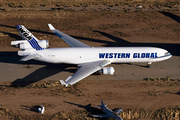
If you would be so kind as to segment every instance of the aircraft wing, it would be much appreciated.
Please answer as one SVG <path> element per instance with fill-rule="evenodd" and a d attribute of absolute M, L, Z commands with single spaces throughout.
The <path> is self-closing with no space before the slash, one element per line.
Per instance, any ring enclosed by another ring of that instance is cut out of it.
<path fill-rule="evenodd" d="M 61 80 L 60 79 L 61 84 L 66 86 L 66 88 L 69 84 L 72 85 L 86 77 L 90 75 L 99 70 L 100 70 L 105 66 L 111 63 L 109 62 L 111 61 L 106 60 L 103 60 L 99 61 L 91 62 L 78 65 L 80 66 L 80 67 L 74 75 L 68 77 L 65 81 Z"/>
<path fill-rule="evenodd" d="M 91 47 L 81 42 L 66 34 L 61 32 L 53 27 L 51 24 L 48 24 L 49 27 L 51 31 L 53 31 L 57 36 L 63 40 L 72 47 Z"/>
<path fill-rule="evenodd" d="M 90 115 L 94 117 L 106 118 L 110 118 L 113 117 L 106 114 L 100 114 L 98 115 Z"/>

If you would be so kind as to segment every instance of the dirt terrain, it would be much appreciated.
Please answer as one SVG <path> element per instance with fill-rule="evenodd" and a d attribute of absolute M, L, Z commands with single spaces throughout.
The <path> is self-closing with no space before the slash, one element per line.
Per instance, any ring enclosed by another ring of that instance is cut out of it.
<path fill-rule="evenodd" d="M 9 82 L 0 81 L 0 119 L 4 120 L 9 119 L 54 119 L 71 119 L 75 120 L 82 119 L 95 119 L 89 116 L 92 114 L 101 113 L 101 111 L 93 107 L 99 105 L 101 100 L 108 104 L 109 108 L 114 110 L 118 108 L 123 108 L 124 112 L 119 115 L 125 119 L 142 119 L 146 120 L 151 119 L 180 119 L 180 78 L 176 79 L 173 79 L 168 76 L 165 78 L 158 78 L 159 76 L 155 78 L 148 78 L 145 80 L 101 80 L 96 79 L 92 80 L 85 79 L 74 85 L 67 88 L 62 87 L 59 82 L 51 79 L 53 81 L 36 81 L 28 83 L 30 81 L 25 81 L 17 82 L 13 81 Z M 162 11 L 152 10 L 143 10 L 134 8 L 131 11 L 129 8 L 121 9 L 113 9 L 113 6 L 109 8 L 104 8 L 87 10 L 57 9 L 43 10 L 39 9 L 35 10 L 19 10 L 14 8 L 9 10 L 0 12 L 0 50 L 2 55 L 9 51 L 17 51 L 20 49 L 9 46 L 11 41 L 20 39 L 19 34 L 15 28 L 15 24 L 22 24 L 27 28 L 39 39 L 45 39 L 50 41 L 50 47 L 69 47 L 66 43 L 61 40 L 48 29 L 47 24 L 50 23 L 58 29 L 91 46 L 95 47 L 104 46 L 102 47 L 133 46 L 148 46 L 161 47 L 171 52 L 175 57 L 179 58 L 180 54 L 180 42 L 179 38 L 180 34 L 180 14 L 179 9 L 161 10 Z M 39 105 L 45 105 L 45 113 L 42 115 L 36 112 Z M 33 69 L 32 64 L 25 63 L 25 66 L 29 69 Z M 7 80 L 11 73 L 7 73 L 6 78 Z M 38 76 L 33 76 L 32 80 Z M 13 63 L 7 62 L 11 65 Z M 13 59 L 8 61 L 16 60 L 12 58 Z"/>
<path fill-rule="evenodd" d="M 136 119 L 150 119 L 159 117 L 155 113 L 164 108 L 173 108 L 178 110 L 172 114 L 171 118 L 175 118 L 174 114 L 176 113 L 180 116 L 180 111 L 178 112 L 180 105 L 180 96 L 179 94 L 180 80 L 174 80 L 166 78 L 166 79 L 154 79 L 144 80 L 130 81 L 132 80 L 124 81 L 110 81 L 96 80 L 90 81 L 86 80 L 78 83 L 71 87 L 65 88 L 58 82 L 54 81 L 44 82 L 37 82 L 22 88 L 20 83 L 18 86 L 12 86 L 11 83 L 2 82 L 0 86 L 0 101 L 1 99 L 0 108 L 1 106 L 0 114 L 3 119 L 7 118 L 11 118 L 18 117 L 22 119 L 27 118 L 43 117 L 43 119 L 49 119 L 53 117 L 60 112 L 61 114 L 54 118 L 61 118 L 65 119 L 69 117 L 70 119 L 74 118 L 78 119 L 77 115 L 71 110 L 84 111 L 89 113 L 84 113 L 88 119 L 92 119 L 91 114 L 102 113 L 93 106 L 99 105 L 101 100 L 108 103 L 108 107 L 111 109 L 123 108 L 124 110 L 121 116 L 126 119 L 130 118 L 131 119 L 135 112 L 129 113 L 129 111 L 138 111 Z M 45 106 L 45 111 L 44 115 L 40 115 L 37 112 L 37 106 L 41 105 L 41 104 Z M 144 114 L 140 115 L 140 110 L 144 112 Z M 6 112 L 1 111 L 5 107 Z M 65 116 L 61 115 L 64 111 Z M 82 120 L 84 116 L 82 114 L 81 118 Z M 128 113 L 130 117 L 128 117 Z"/>

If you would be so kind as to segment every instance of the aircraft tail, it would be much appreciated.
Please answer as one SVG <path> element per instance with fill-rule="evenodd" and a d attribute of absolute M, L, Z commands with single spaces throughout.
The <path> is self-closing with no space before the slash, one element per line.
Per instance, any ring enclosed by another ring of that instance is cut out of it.
<path fill-rule="evenodd" d="M 15 26 L 19 33 L 23 41 L 24 40 L 31 40 L 32 38 L 37 41 L 39 40 L 26 28 L 22 25 L 15 25 Z"/>
<path fill-rule="evenodd" d="M 20 47 L 25 49 L 28 48 L 28 49 L 31 48 L 38 50 L 44 50 L 44 48 L 43 48 L 39 45 L 39 41 L 30 31 L 29 33 L 29 29 L 28 31 L 23 25 L 16 25 L 16 27 L 23 41 L 12 41 L 11 44 L 12 45 L 22 44 L 21 43 L 24 45 L 20 45 L 22 46 Z M 25 41 L 28 41 L 29 43 L 29 45 L 25 44 Z"/>
<path fill-rule="evenodd" d="M 101 101 L 101 105 L 98 105 L 94 107 L 101 108 L 103 106 L 107 106 L 107 103 L 104 104 L 102 100 Z"/>
<path fill-rule="evenodd" d="M 101 105 L 106 107 L 107 105 L 107 103 L 103 103 L 102 99 L 101 101 Z"/>
<path fill-rule="evenodd" d="M 101 101 L 101 105 L 104 106 L 104 104 L 102 100 Z"/>

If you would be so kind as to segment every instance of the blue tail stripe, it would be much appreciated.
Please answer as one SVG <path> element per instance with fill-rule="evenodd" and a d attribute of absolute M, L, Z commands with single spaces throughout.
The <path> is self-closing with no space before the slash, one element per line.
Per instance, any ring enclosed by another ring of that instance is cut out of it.
<path fill-rule="evenodd" d="M 36 43 L 32 40 L 30 40 L 30 42 L 33 48 L 36 49 L 37 49 L 37 47 Z"/>
<path fill-rule="evenodd" d="M 35 46 L 34 46 L 32 41 L 29 41 L 29 42 L 34 49 L 35 49 Z"/>
<path fill-rule="evenodd" d="M 29 41 L 28 41 L 33 48 L 35 49 L 31 42 Z"/>
<path fill-rule="evenodd" d="M 36 50 L 40 50 L 41 48 L 36 40 L 34 38 L 30 41 L 32 41 L 34 46 L 36 49 Z"/>
<path fill-rule="evenodd" d="M 30 40 L 30 41 L 35 49 L 39 49 L 39 47 L 34 39 Z"/>
<path fill-rule="evenodd" d="M 34 49 L 39 50 L 34 44 L 32 41 L 29 41 L 29 42 Z"/>
<path fill-rule="evenodd" d="M 38 49 L 40 50 L 41 48 L 36 40 L 33 38 L 33 42 L 34 41 L 37 48 Z"/>
<path fill-rule="evenodd" d="M 44 50 L 44 48 L 41 48 L 36 40 L 34 38 L 28 41 L 33 48 L 37 50 Z"/>
<path fill-rule="evenodd" d="M 14 26 L 18 29 L 22 26 L 20 25 L 19 25 Z"/>

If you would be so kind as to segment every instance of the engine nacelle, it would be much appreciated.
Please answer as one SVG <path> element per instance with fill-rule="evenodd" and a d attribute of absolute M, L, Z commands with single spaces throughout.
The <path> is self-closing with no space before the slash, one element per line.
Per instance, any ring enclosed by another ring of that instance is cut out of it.
<path fill-rule="evenodd" d="M 43 48 L 48 48 L 49 47 L 49 43 L 48 40 L 42 40 L 38 41 L 39 45 Z"/>
<path fill-rule="evenodd" d="M 115 71 L 116 70 L 112 67 L 105 67 L 99 71 L 103 73 L 101 74 L 112 75 L 113 75 Z"/>

